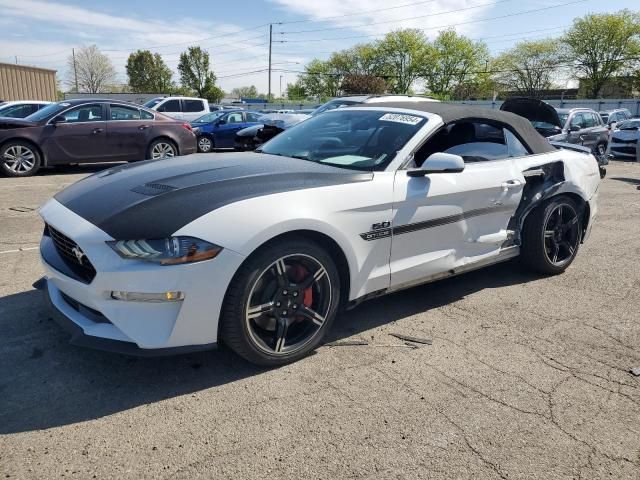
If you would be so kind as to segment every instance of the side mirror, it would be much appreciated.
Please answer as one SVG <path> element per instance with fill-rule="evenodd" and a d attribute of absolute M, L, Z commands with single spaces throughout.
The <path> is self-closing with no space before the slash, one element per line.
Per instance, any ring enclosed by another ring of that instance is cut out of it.
<path fill-rule="evenodd" d="M 445 173 L 459 173 L 463 171 L 465 166 L 462 156 L 440 152 L 436 152 L 428 157 L 421 168 L 407 170 L 407 175 L 410 177 L 423 177 L 428 174 Z"/>
<path fill-rule="evenodd" d="M 581 130 L 581 127 L 578 125 L 571 125 L 569 131 L 572 132 L 577 132 Z"/>
<path fill-rule="evenodd" d="M 54 119 L 50 122 L 54 125 L 59 124 L 57 123 L 62 123 L 66 122 L 66 118 L 63 116 L 57 116 L 53 118 Z"/>

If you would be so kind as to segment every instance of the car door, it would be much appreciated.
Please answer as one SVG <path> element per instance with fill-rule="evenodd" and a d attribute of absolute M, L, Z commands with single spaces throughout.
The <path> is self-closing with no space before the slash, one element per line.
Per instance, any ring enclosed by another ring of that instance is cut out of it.
<path fill-rule="evenodd" d="M 50 121 L 45 128 L 43 134 L 43 147 L 50 163 L 69 163 L 96 162 L 102 161 L 109 158 L 105 155 L 106 145 L 106 119 L 105 105 L 100 103 L 90 103 L 81 105 L 67 110 Z"/>
<path fill-rule="evenodd" d="M 231 112 L 222 117 L 214 131 L 215 141 L 216 148 L 233 148 L 235 135 L 238 131 L 245 127 L 243 112 L 237 112 Z"/>
<path fill-rule="evenodd" d="M 152 137 L 153 129 L 153 115 L 136 107 L 117 104 L 110 104 L 108 112 L 106 144 L 105 153 L 115 160 L 131 161 L 132 160 L 141 160 L 146 158 L 147 149 Z"/>
<path fill-rule="evenodd" d="M 173 118 L 182 120 L 184 117 L 182 110 L 182 107 L 180 99 L 173 98 L 173 99 L 170 98 L 163 101 L 156 109 L 157 111 L 162 113 L 168 116 Z"/>
<path fill-rule="evenodd" d="M 410 177 L 405 170 L 398 170 L 395 175 L 393 208 L 391 260 L 390 267 L 392 288 L 399 288 L 443 275 L 459 267 L 499 255 L 502 245 L 508 238 L 507 226 L 520 201 L 525 179 L 510 157 L 503 129 L 472 122 L 459 122 L 447 126 L 416 152 L 416 160 L 419 165 L 429 155 L 438 151 L 462 156 L 465 161 L 464 171 L 457 173 L 439 173 L 418 177 Z M 474 133 L 463 134 L 461 124 L 466 124 L 467 131 L 473 128 Z M 428 169 L 428 159 L 424 165 Z"/>

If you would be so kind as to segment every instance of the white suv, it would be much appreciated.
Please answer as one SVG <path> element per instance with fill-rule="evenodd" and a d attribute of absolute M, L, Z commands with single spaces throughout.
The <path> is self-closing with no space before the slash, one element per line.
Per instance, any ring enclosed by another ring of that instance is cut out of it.
<path fill-rule="evenodd" d="M 145 103 L 144 106 L 157 111 L 173 118 L 183 120 L 190 122 L 206 114 L 210 113 L 208 101 L 206 99 L 190 97 L 157 97 Z"/>

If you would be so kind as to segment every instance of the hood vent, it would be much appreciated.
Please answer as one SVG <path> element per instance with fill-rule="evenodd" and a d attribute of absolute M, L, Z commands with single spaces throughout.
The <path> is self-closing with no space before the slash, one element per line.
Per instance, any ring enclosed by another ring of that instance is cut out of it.
<path fill-rule="evenodd" d="M 155 196 L 170 192 L 176 189 L 176 187 L 164 184 L 158 183 L 149 183 L 142 185 L 138 186 L 132 189 L 133 192 L 139 193 L 148 196 Z"/>

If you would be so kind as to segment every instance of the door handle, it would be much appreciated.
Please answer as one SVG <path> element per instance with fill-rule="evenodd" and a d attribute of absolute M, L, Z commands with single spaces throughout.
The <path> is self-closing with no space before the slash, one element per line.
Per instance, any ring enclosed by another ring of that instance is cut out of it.
<path fill-rule="evenodd" d="M 96 134 L 101 133 L 105 130 L 102 128 L 95 128 L 92 130 L 92 134 Z"/>
<path fill-rule="evenodd" d="M 520 187 L 522 184 L 522 182 L 516 179 L 512 179 L 504 182 L 501 185 L 504 191 Z"/>
<path fill-rule="evenodd" d="M 149 125 L 142 125 L 137 128 L 140 130 L 145 130 L 149 128 Z"/>

